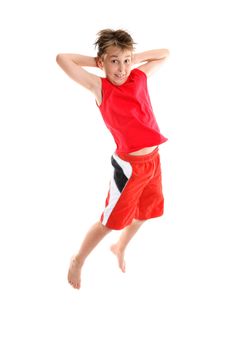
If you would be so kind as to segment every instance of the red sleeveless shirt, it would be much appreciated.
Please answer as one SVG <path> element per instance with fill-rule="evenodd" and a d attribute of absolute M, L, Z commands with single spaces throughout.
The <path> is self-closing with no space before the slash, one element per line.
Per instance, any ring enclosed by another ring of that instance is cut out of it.
<path fill-rule="evenodd" d="M 161 144 L 168 140 L 160 132 L 158 125 L 153 112 L 147 86 L 147 77 L 145 73 L 136 67 L 131 72 L 126 82 L 118 86 L 113 84 L 106 78 L 101 78 L 102 82 L 102 102 L 99 108 L 106 126 L 110 131 L 115 141 L 117 147 L 117 151 L 125 153 L 130 153 L 143 148 Z"/>

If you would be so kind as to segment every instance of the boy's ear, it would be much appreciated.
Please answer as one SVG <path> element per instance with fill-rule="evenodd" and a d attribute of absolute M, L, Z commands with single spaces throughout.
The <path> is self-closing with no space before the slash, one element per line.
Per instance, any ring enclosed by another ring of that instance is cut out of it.
<path fill-rule="evenodd" d="M 98 57 L 96 57 L 96 63 L 98 68 L 103 69 L 103 62 L 102 58 Z"/>

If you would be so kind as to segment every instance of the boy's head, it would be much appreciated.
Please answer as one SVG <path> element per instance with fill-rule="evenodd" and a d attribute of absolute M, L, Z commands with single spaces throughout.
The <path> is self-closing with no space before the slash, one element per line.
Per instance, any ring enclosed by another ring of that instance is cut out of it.
<path fill-rule="evenodd" d="M 127 79 L 129 75 L 131 70 L 132 60 L 132 55 L 134 48 L 134 42 L 130 34 L 125 31 L 120 29 L 118 30 L 105 29 L 98 32 L 97 35 L 98 37 L 94 45 L 97 47 L 97 63 L 99 68 L 103 69 L 107 77 L 112 83 L 116 85 L 120 85 L 124 83 Z"/>
<path fill-rule="evenodd" d="M 132 51 L 134 50 L 134 44 L 135 44 L 130 34 L 124 30 L 118 29 L 120 30 L 104 29 L 97 33 L 97 39 L 94 45 L 97 47 L 97 57 L 102 58 L 104 54 L 105 54 L 108 47 L 113 46 L 120 48 L 122 50 L 127 50 L 125 49 Z"/>

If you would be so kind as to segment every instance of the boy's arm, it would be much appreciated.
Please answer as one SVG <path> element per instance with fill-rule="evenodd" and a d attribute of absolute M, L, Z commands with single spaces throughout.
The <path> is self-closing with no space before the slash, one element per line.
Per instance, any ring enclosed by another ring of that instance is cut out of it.
<path fill-rule="evenodd" d="M 139 64 L 145 62 L 147 62 L 137 67 L 141 70 L 148 76 L 149 76 L 153 73 L 160 67 L 162 63 L 164 63 L 166 59 L 169 55 L 169 50 L 167 49 L 154 49 L 156 50 L 151 50 L 139 53 L 134 54 L 133 59 L 133 64 Z"/>
<path fill-rule="evenodd" d="M 94 93 L 100 88 L 101 81 L 100 77 L 94 74 L 90 73 L 86 70 L 81 67 L 98 67 L 97 62 L 95 57 L 86 56 L 78 54 L 73 54 L 63 53 L 56 56 L 56 61 L 58 64 L 65 72 L 68 76 L 79 84 L 88 89 Z"/>

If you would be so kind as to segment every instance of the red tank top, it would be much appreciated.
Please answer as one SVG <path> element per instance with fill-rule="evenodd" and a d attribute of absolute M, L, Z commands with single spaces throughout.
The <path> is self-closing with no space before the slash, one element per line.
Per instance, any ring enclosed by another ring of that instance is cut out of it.
<path fill-rule="evenodd" d="M 130 153 L 143 148 L 161 144 L 168 140 L 160 132 L 158 125 L 153 112 L 147 86 L 147 78 L 146 74 L 136 67 L 131 72 L 126 82 L 118 86 L 113 84 L 106 78 L 101 78 L 102 82 L 102 102 L 99 107 L 104 121 L 107 127 L 110 131 L 115 141 L 118 152 Z"/>

